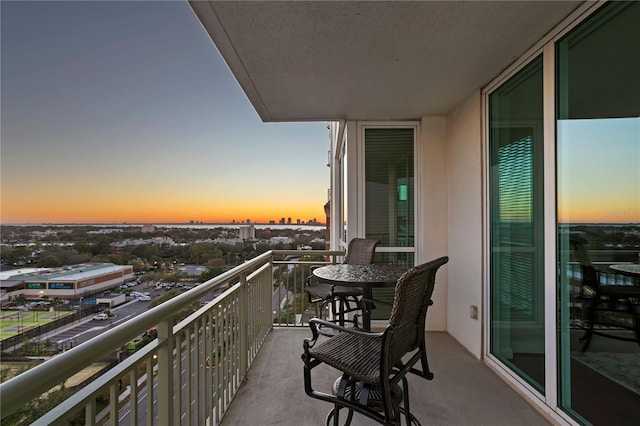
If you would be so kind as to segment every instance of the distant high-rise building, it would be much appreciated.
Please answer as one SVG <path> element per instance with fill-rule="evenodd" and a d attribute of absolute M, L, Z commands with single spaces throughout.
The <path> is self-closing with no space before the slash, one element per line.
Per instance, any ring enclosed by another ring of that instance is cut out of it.
<path fill-rule="evenodd" d="M 287 220 L 287 224 L 291 224 L 291 218 L 290 216 Z"/>
<path fill-rule="evenodd" d="M 142 225 L 141 232 L 144 233 L 151 233 L 155 232 L 155 227 L 152 225 L 144 225 L 143 227 Z"/>
<path fill-rule="evenodd" d="M 245 241 L 250 240 L 255 240 L 255 228 L 252 224 L 248 226 L 244 226 L 239 228 L 239 238 Z"/>

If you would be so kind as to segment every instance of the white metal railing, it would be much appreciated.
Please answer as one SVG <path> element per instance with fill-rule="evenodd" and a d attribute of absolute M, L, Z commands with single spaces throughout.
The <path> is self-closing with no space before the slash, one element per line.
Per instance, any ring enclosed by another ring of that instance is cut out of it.
<path fill-rule="evenodd" d="M 132 339 L 155 327 L 157 331 L 157 338 L 108 370 L 42 415 L 34 424 L 69 424 L 106 425 L 131 424 L 190 425 L 219 424 L 268 334 L 274 325 L 287 326 L 305 325 L 309 314 L 304 297 L 305 278 L 311 265 L 335 262 L 344 252 L 282 250 L 267 252 L 192 289 L 44 363 L 0 385 L 2 421 L 30 402 L 46 397 L 77 372 L 88 368 L 109 353 L 123 347 Z M 220 295 L 194 311 L 191 307 L 212 291 L 222 291 Z M 180 312 L 186 311 L 190 313 L 180 321 Z"/>

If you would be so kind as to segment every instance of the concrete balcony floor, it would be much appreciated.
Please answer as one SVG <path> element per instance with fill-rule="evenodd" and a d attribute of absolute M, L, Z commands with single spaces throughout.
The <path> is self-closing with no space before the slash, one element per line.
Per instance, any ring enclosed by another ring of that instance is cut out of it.
<path fill-rule="evenodd" d="M 471 355 L 448 334 L 431 332 L 426 335 L 430 367 L 436 376 L 430 381 L 409 374 L 411 411 L 423 425 L 546 425 L 550 424 L 539 412 L 485 365 Z M 222 423 L 223 426 L 286 425 L 297 426 L 324 425 L 326 416 L 333 405 L 309 397 L 305 394 L 303 381 L 302 340 L 310 335 L 308 328 L 278 328 L 271 333 L 254 363 Z M 328 366 L 314 368 L 313 384 L 316 389 L 329 392 L 332 383 L 340 374 Z M 360 415 L 354 415 L 353 426 L 378 424 Z"/>

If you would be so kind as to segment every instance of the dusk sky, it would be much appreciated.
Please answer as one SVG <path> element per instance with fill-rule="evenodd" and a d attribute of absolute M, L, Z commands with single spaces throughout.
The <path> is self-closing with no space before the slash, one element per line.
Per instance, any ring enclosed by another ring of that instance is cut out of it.
<path fill-rule="evenodd" d="M 181 1 L 78 1 L 1 1 L 1 198 L 0 223 L 99 223 L 220 222 L 241 221 L 264 222 L 286 218 L 324 221 L 323 209 L 329 184 L 327 123 L 262 123 L 188 4 Z"/>
<path fill-rule="evenodd" d="M 586 223 L 594 222 L 603 223 L 640 223 L 640 117 L 623 118 L 559 120 L 557 127 L 558 150 L 557 154 L 558 206 L 558 218 L 559 222 Z"/>

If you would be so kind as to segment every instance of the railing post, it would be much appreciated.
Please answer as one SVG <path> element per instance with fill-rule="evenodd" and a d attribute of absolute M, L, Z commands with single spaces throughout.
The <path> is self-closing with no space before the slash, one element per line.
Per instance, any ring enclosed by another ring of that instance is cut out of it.
<path fill-rule="evenodd" d="M 168 425 L 173 424 L 173 393 L 174 389 L 173 382 L 173 370 L 174 366 L 173 359 L 173 347 L 174 345 L 172 319 L 170 318 L 159 323 L 157 328 L 159 344 L 157 369 L 158 375 L 158 391 L 157 396 L 158 418 L 158 424 L 163 425 Z M 153 380 L 153 377 L 148 377 L 147 380 Z M 147 414 L 152 416 L 152 412 Z"/>
<path fill-rule="evenodd" d="M 85 409 L 85 425 L 90 426 L 94 426 L 96 423 L 96 410 L 97 412 L 95 397 L 92 397 L 90 401 L 86 404 Z"/>
<path fill-rule="evenodd" d="M 247 274 L 243 273 L 240 278 L 240 283 L 241 285 L 239 293 L 239 300 L 240 304 L 239 309 L 240 316 L 239 321 L 240 345 L 240 357 L 239 361 L 240 371 L 240 380 L 243 380 L 247 373 L 248 367 L 248 358 L 249 338 L 250 340 L 249 331 L 248 316 L 249 312 L 248 301 L 248 291 Z"/>
<path fill-rule="evenodd" d="M 265 298 L 261 298 L 260 305 L 265 308 L 261 311 L 263 316 L 260 320 L 260 327 L 264 327 L 270 330 L 273 328 L 272 303 L 272 297 L 274 285 L 273 266 L 274 266 L 273 257 L 273 253 L 269 259 L 269 278 L 268 286 L 260 286 L 263 287 L 268 287 L 259 289 L 259 293 Z"/>
<path fill-rule="evenodd" d="M 138 405 L 138 376 L 136 368 L 134 368 L 129 372 L 130 392 L 129 400 L 130 402 L 130 418 L 132 419 L 132 423 L 136 422 L 138 418 L 138 414 L 139 410 Z"/>

